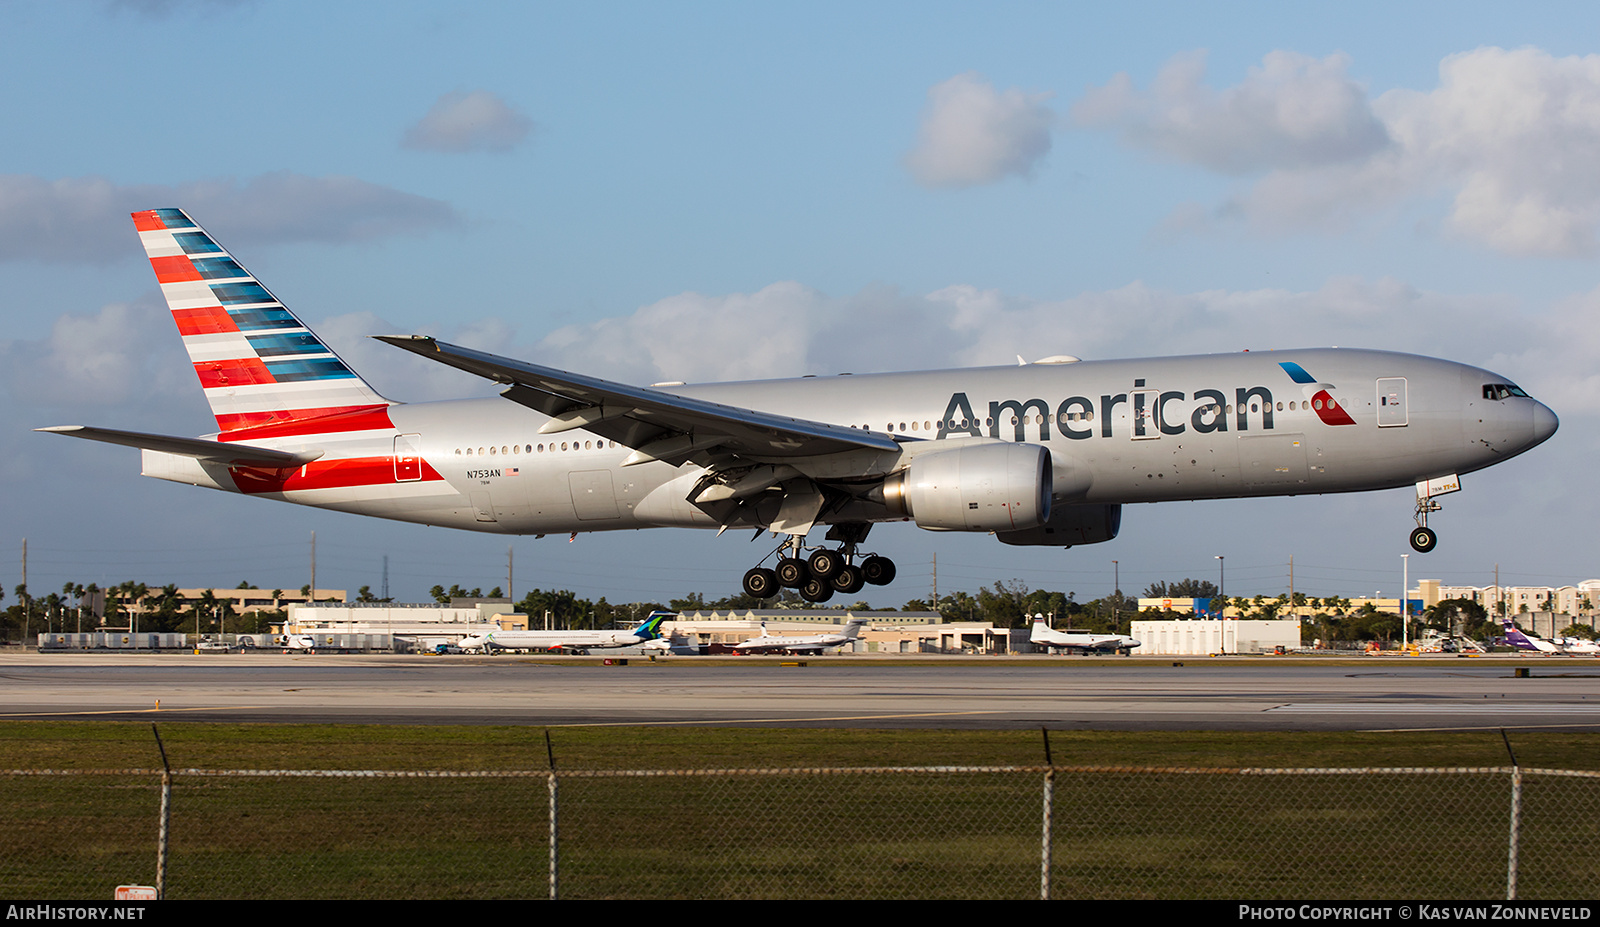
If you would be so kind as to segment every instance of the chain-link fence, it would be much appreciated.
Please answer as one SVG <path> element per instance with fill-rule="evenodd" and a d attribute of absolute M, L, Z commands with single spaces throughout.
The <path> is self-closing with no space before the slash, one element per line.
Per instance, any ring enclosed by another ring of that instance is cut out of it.
<path fill-rule="evenodd" d="M 156 885 L 170 898 L 1171 898 L 1539 899 L 1592 897 L 1600 878 L 1600 773 L 1514 768 L 1237 769 L 1064 767 L 901 767 L 897 768 L 514 772 L 172 770 L 164 787 L 162 770 L 1 770 L 7 798 L 0 806 L 0 883 L 11 897 L 97 899 L 124 883 Z"/>

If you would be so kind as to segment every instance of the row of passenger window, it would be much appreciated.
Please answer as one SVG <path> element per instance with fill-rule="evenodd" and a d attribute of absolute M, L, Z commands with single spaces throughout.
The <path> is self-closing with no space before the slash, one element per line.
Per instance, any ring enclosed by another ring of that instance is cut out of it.
<path fill-rule="evenodd" d="M 473 448 L 455 448 L 455 456 L 484 456 L 532 454 L 551 452 L 602 449 L 614 449 L 618 446 L 615 441 L 596 440 L 588 440 L 581 442 L 577 441 L 531 445 L 494 446 Z"/>

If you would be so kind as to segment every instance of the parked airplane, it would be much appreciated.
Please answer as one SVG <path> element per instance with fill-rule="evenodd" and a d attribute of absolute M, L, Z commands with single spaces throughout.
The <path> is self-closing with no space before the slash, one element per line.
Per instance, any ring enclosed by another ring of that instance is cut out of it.
<path fill-rule="evenodd" d="M 1141 642 L 1131 637 L 1112 634 L 1099 634 L 1075 631 L 1057 631 L 1050 628 L 1043 615 L 1035 615 L 1030 640 L 1035 646 L 1089 652 L 1112 652 L 1128 650 L 1141 646 Z"/>
<path fill-rule="evenodd" d="M 1506 643 L 1525 651 L 1590 655 L 1600 655 L 1600 644 L 1579 638 L 1560 637 L 1554 641 L 1527 634 L 1518 628 L 1511 618 L 1503 618 L 1502 622 L 1505 632 L 1504 636 Z"/>
<path fill-rule="evenodd" d="M 806 653 L 820 653 L 824 650 L 843 646 L 859 638 L 862 627 L 866 624 L 866 619 L 849 620 L 843 632 L 801 636 L 771 635 L 767 633 L 765 623 L 762 623 L 762 635 L 735 645 L 733 649 L 736 653 L 764 653 L 777 652 L 797 654 Z"/>
<path fill-rule="evenodd" d="M 572 533 L 652 527 L 752 528 L 784 539 L 744 577 L 744 592 L 764 599 L 789 586 L 812 602 L 894 579 L 893 561 L 860 549 L 874 523 L 907 520 L 924 529 L 989 532 L 1005 544 L 1065 546 L 1109 541 L 1120 531 L 1122 505 L 1141 502 L 1364 491 L 1416 485 L 1414 549 L 1431 551 L 1437 538 L 1426 523 L 1439 495 L 1460 489 L 1460 477 L 1536 447 L 1557 430 L 1557 416 L 1501 375 L 1451 362 L 1390 352 L 1326 349 L 1084 362 L 1064 355 L 1018 366 L 698 385 L 631 386 L 509 359 L 420 336 L 382 336 L 379 340 L 505 385 L 499 398 L 404 404 L 383 398 L 180 209 L 156 209 L 132 216 L 216 419 L 217 433 L 197 439 L 73 425 L 39 429 L 142 449 L 145 476 L 396 520 L 510 534 Z M 836 547 L 805 543 L 817 524 Z"/>
<path fill-rule="evenodd" d="M 653 612 L 641 625 L 631 631 L 540 630 L 520 631 L 491 631 L 472 634 L 462 639 L 458 645 L 462 650 L 482 650 L 490 654 L 496 649 L 588 650 L 625 647 L 645 644 L 661 637 L 659 626 L 666 619 L 676 617 L 672 612 Z"/>

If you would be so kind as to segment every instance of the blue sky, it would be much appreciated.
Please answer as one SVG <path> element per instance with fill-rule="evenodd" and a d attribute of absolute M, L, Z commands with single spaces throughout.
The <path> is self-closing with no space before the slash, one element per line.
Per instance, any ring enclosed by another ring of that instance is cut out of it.
<path fill-rule="evenodd" d="M 558 587 L 621 601 L 731 592 L 763 545 L 664 531 L 520 541 L 363 520 L 142 480 L 135 452 L 31 433 L 33 426 L 73 422 L 193 435 L 211 423 L 126 214 L 134 208 L 185 207 L 385 393 L 401 401 L 486 393 L 480 384 L 366 339 L 371 333 L 424 332 L 586 373 L 635 382 L 957 366 L 1064 352 L 1090 358 L 1339 344 L 1413 351 L 1487 366 L 1526 386 L 1562 416 L 1562 432 L 1532 455 L 1468 478 L 1437 519 L 1440 549 L 1412 560 L 1411 575 L 1485 584 L 1497 562 L 1508 581 L 1564 584 L 1600 574 L 1588 536 L 1600 508 L 1586 484 L 1600 410 L 1596 225 L 1600 225 L 1600 12 L 1579 4 L 1502 11 L 1443 4 L 781 4 L 20 3 L 0 10 L 0 290 L 0 525 L 0 581 L 15 586 L 25 536 L 35 592 L 89 580 L 298 587 L 307 581 L 310 531 L 318 531 L 319 586 L 377 585 L 388 553 L 391 591 L 413 599 L 434 583 L 496 586 L 513 543 L 518 587 Z M 1072 550 L 1018 551 L 981 538 L 881 527 L 871 540 L 901 564 L 901 580 L 872 599 L 889 606 L 927 593 L 936 553 L 941 591 L 1012 578 L 1089 598 L 1108 592 L 1115 559 L 1125 588 L 1215 572 L 1215 553 L 1228 555 L 1230 591 L 1281 592 L 1294 554 L 1297 589 L 1352 595 L 1397 589 L 1411 502 L 1407 490 L 1358 496 L 1130 507 L 1117 542 Z"/>

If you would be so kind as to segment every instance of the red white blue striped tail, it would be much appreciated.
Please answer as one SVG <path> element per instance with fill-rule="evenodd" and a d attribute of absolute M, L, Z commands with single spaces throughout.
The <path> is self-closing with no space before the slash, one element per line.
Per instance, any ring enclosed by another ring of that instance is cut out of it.
<path fill-rule="evenodd" d="M 342 432 L 388 427 L 387 401 L 377 393 L 182 210 L 169 208 L 131 214 L 224 440 L 329 432 Z"/>

